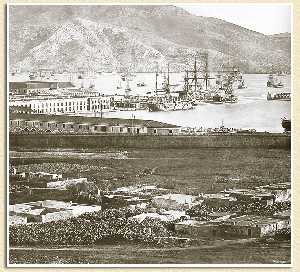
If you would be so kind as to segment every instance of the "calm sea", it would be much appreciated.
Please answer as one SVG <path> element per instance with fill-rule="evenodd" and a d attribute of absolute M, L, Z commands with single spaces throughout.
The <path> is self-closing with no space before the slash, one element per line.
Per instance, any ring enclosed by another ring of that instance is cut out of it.
<path fill-rule="evenodd" d="M 191 110 L 184 111 L 162 112 L 135 111 L 109 112 L 104 113 L 102 117 L 111 117 L 130 118 L 155 120 L 183 126 L 213 128 L 218 127 L 223 123 L 226 127 L 230 127 L 248 129 L 252 128 L 258 131 L 281 132 L 283 131 L 281 124 L 281 118 L 290 118 L 291 112 L 291 102 L 287 101 L 267 101 L 267 93 L 286 92 L 291 92 L 291 79 L 290 75 L 281 77 L 285 87 L 280 89 L 267 88 L 266 86 L 268 75 L 260 74 L 247 74 L 243 76 L 248 87 L 246 89 L 236 90 L 236 94 L 239 100 L 237 104 L 222 104 L 218 105 L 212 104 L 206 104 L 200 105 Z M 132 77 L 130 81 L 122 81 L 120 75 L 116 73 L 103 73 L 93 78 L 79 79 L 75 78 L 75 84 L 79 87 L 81 86 L 88 87 L 93 83 L 98 91 L 103 94 L 125 94 L 124 90 L 128 84 L 132 90 L 131 95 L 145 95 L 148 91 L 153 92 L 155 88 L 155 73 L 139 73 Z M 176 85 L 181 85 L 173 88 L 182 88 L 183 80 L 183 74 L 173 72 L 170 76 L 170 83 Z M 146 87 L 137 87 L 138 82 L 144 82 Z M 163 80 L 163 76 L 160 76 L 158 86 Z M 68 76 L 59 79 L 69 80 Z M 117 89 L 118 85 L 122 89 Z M 90 115 L 95 116 L 95 114 Z"/>
<path fill-rule="evenodd" d="M 238 95 L 239 102 L 235 104 L 206 104 L 200 105 L 191 110 L 184 111 L 162 112 L 134 111 L 104 113 L 104 117 L 110 117 L 133 118 L 155 120 L 183 126 L 212 128 L 220 126 L 223 122 L 226 127 L 242 128 L 246 129 L 253 128 L 259 131 L 282 132 L 281 119 L 282 117 L 290 118 L 291 112 L 291 101 L 267 101 L 267 92 L 275 93 L 278 92 L 291 92 L 291 79 L 290 75 L 281 77 L 285 87 L 280 89 L 268 88 L 266 86 L 268 75 L 260 74 L 246 74 L 244 77 L 247 87 L 246 89 L 235 90 L 237 97 Z M 117 90 L 118 83 L 123 87 L 128 84 L 120 80 L 118 75 L 102 75 L 93 81 L 97 89 L 106 94 L 113 94 L 117 93 L 124 94 L 123 90 Z M 155 74 L 137 74 L 129 83 L 131 89 L 133 94 L 144 94 L 155 89 Z M 182 84 L 183 74 L 171 74 L 170 80 L 172 85 L 178 83 Z M 137 87 L 137 83 L 141 81 L 145 82 L 146 87 Z M 85 80 L 85 85 L 89 84 L 88 80 Z"/>

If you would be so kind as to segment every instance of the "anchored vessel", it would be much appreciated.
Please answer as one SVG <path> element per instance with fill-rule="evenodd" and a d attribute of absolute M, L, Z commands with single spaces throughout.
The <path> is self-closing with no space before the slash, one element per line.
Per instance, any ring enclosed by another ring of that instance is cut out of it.
<path fill-rule="evenodd" d="M 268 76 L 267 87 L 279 88 L 283 88 L 284 86 L 284 85 L 281 80 L 280 77 L 283 75 L 279 74 L 277 75 L 271 74 Z"/>
<path fill-rule="evenodd" d="M 287 101 L 291 101 L 291 93 L 277 93 L 273 95 L 269 92 L 268 92 L 267 96 L 267 100 L 276 100 Z"/>
<path fill-rule="evenodd" d="M 225 103 L 237 103 L 239 98 L 235 95 L 234 90 L 235 83 L 238 83 L 237 89 L 246 88 L 246 86 L 243 79 L 242 74 L 237 67 L 232 67 L 228 69 L 224 71 L 219 72 L 218 76 L 218 80 L 216 82 L 217 85 L 219 90 L 223 91 L 223 94 L 219 95 L 222 97 L 222 101 Z"/>
<path fill-rule="evenodd" d="M 243 80 L 243 76 L 241 72 L 238 77 L 238 87 L 236 88 L 241 89 L 243 89 L 247 88 L 247 84 L 246 86 L 244 79 Z"/>
<path fill-rule="evenodd" d="M 283 118 L 281 123 L 283 128 L 284 128 L 285 132 L 290 132 L 291 130 L 291 120 L 289 119 Z"/>
<path fill-rule="evenodd" d="M 155 91 L 155 95 L 148 103 L 148 110 L 152 112 L 157 111 L 171 111 L 184 110 L 188 110 L 193 108 L 193 106 L 191 102 L 185 94 L 176 92 L 171 92 L 171 87 L 176 85 L 171 85 L 170 83 L 169 68 L 169 63 L 168 65 L 168 69 L 167 76 L 164 77 L 164 80 L 162 84 L 162 88 L 158 89 L 158 77 L 159 75 L 157 70 L 156 74 Z"/>

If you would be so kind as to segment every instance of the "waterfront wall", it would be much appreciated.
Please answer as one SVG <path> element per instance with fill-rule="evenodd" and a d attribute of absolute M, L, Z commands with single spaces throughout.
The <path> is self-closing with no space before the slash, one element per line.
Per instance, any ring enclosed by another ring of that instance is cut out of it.
<path fill-rule="evenodd" d="M 144 135 L 58 135 L 10 135 L 10 149 L 19 148 L 104 148 L 108 147 L 125 148 L 155 148 L 159 149 L 174 148 L 253 148 L 269 148 L 290 149 L 291 145 L 291 137 L 287 134 L 277 134 L 265 133 L 258 134 L 244 134 L 222 135 L 181 136 L 166 136 Z"/>

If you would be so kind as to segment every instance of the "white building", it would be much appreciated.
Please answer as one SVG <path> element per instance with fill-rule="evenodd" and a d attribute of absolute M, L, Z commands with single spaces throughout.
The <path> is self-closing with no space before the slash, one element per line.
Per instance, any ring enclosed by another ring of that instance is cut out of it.
<path fill-rule="evenodd" d="M 30 108 L 33 112 L 37 113 L 48 114 L 76 113 L 89 112 L 89 111 L 96 112 L 100 112 L 104 110 L 108 111 L 110 108 L 110 97 L 102 96 L 96 97 L 56 97 L 34 98 L 12 99 L 9 102 L 9 106 L 14 106 L 25 107 Z"/>
<path fill-rule="evenodd" d="M 181 194 L 165 194 L 167 195 L 162 195 L 154 197 L 152 201 L 153 206 L 160 208 L 162 208 L 168 210 L 184 210 L 189 208 L 192 206 L 192 202 L 196 200 L 196 196 Z"/>
<path fill-rule="evenodd" d="M 9 205 L 9 218 L 10 224 L 19 224 L 34 223 L 38 222 L 42 223 L 54 221 L 63 220 L 73 217 L 75 217 L 88 212 L 92 212 L 101 211 L 101 206 L 97 205 L 91 205 L 79 204 L 70 202 L 66 202 L 53 200 L 46 200 L 42 201 L 33 202 L 11 205 Z"/>

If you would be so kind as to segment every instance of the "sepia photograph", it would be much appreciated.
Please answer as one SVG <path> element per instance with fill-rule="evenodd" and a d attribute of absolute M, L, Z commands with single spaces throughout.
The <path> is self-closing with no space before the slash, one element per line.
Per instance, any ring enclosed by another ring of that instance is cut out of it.
<path fill-rule="evenodd" d="M 254 4 L 226 3 L 120 4 L 41 4 L 7 4 L 7 225 L 7 267 L 14 267 L 275 267 L 291 267 L 292 252 L 291 241 L 291 201 L 292 197 L 291 156 L 292 61 L 291 56 L 293 6 L 286 3 Z"/>

